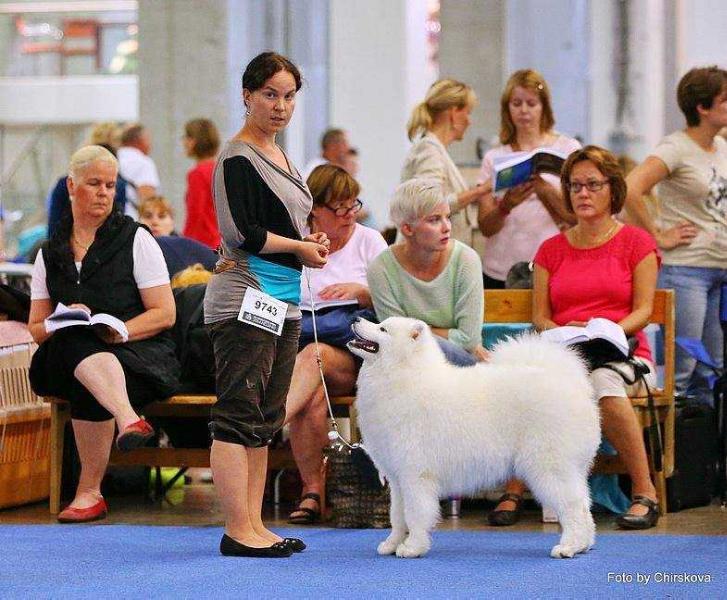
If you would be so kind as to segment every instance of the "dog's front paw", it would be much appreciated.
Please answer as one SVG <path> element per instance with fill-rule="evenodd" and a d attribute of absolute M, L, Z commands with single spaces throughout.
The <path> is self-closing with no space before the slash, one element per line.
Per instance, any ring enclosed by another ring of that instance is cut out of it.
<path fill-rule="evenodd" d="M 418 544 L 409 540 L 408 540 L 398 545 L 396 549 L 396 556 L 402 558 L 415 558 L 424 556 L 428 551 L 431 545 L 427 544 Z"/>
<path fill-rule="evenodd" d="M 390 555 L 395 553 L 398 547 L 402 542 L 401 538 L 397 537 L 390 536 L 378 545 L 377 549 L 378 555 Z"/>
<path fill-rule="evenodd" d="M 571 546 L 559 544 L 552 548 L 550 555 L 554 558 L 572 558 L 578 551 L 577 549 Z"/>

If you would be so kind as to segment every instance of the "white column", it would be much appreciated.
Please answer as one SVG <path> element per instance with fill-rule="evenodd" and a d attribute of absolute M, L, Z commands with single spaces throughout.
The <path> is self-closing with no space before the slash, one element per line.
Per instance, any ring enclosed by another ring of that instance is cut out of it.
<path fill-rule="evenodd" d="M 380 227 L 388 222 L 388 206 L 393 190 L 398 183 L 403 160 L 409 146 L 406 136 L 405 125 L 414 102 L 422 98 L 429 82 L 421 74 L 426 72 L 424 47 L 424 3 L 417 0 L 330 0 L 330 126 L 341 127 L 349 132 L 351 143 L 360 150 L 362 197 Z"/>
<path fill-rule="evenodd" d="M 631 127 L 638 134 L 628 148 L 628 153 L 638 160 L 645 158 L 661 139 L 664 135 L 665 98 L 664 93 L 665 63 L 665 53 L 664 34 L 666 25 L 664 0 L 634 0 L 630 16 L 632 25 L 631 44 L 632 70 L 630 80 L 632 92 L 631 96 L 632 118 Z"/>

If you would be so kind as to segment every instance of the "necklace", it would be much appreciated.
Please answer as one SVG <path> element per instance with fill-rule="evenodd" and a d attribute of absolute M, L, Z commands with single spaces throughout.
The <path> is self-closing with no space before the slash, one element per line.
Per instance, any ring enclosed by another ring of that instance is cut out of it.
<path fill-rule="evenodd" d="M 609 238 L 615 231 L 618 228 L 619 224 L 616 220 L 612 219 L 612 226 L 603 234 L 597 237 L 596 239 L 589 241 L 584 240 L 582 233 L 583 233 L 579 224 L 577 231 L 577 240 L 580 246 L 597 246 L 609 239 Z"/>
<path fill-rule="evenodd" d="M 86 245 L 80 242 L 75 233 L 75 231 L 72 235 L 72 238 L 75 243 L 87 252 L 92 244 L 93 240 L 90 244 Z"/>

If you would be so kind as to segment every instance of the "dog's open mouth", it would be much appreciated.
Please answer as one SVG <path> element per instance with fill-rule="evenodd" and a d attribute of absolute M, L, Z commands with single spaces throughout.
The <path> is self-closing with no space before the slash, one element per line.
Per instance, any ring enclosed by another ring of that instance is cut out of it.
<path fill-rule="evenodd" d="M 355 338 L 348 342 L 348 347 L 354 348 L 373 354 L 377 353 L 379 350 L 379 343 L 366 339 L 362 337 L 354 330 Z"/>

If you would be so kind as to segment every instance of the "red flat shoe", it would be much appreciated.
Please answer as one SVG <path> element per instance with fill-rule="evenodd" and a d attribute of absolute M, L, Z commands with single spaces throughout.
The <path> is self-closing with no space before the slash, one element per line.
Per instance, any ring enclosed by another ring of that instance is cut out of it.
<path fill-rule="evenodd" d="M 104 499 L 102 497 L 95 505 L 85 508 L 68 507 L 58 514 L 57 519 L 60 523 L 80 523 L 96 521 L 106 518 L 108 510 Z"/>
<path fill-rule="evenodd" d="M 118 436 L 116 440 L 116 446 L 121 451 L 129 451 L 144 446 L 154 435 L 154 429 L 143 418 L 126 427 Z"/>

